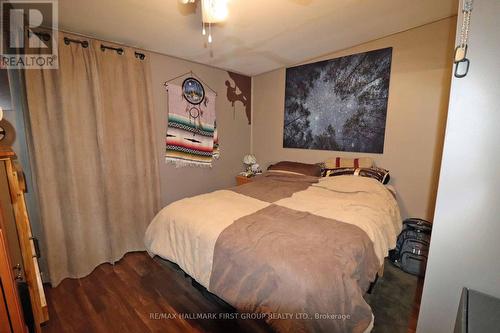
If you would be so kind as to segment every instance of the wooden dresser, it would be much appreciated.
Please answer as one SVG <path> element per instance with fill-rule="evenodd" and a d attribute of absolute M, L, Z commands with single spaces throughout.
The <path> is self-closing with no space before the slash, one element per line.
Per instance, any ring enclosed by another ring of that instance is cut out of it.
<path fill-rule="evenodd" d="M 236 183 L 238 186 L 241 185 L 248 183 L 253 181 L 253 177 L 247 177 L 242 175 L 238 175 L 234 178 L 236 179 Z"/>
<path fill-rule="evenodd" d="M 15 153 L 9 148 L 0 148 L 0 206 L 1 210 L 0 219 L 0 246 L 1 279 L 5 302 L 0 300 L 0 317 L 3 324 L 4 318 L 8 319 L 9 326 L 4 327 L 0 324 L 0 332 L 26 332 L 26 320 L 29 316 L 18 315 L 20 303 L 18 289 L 15 293 L 5 289 L 5 286 L 18 288 L 24 282 L 27 286 L 31 307 L 31 311 L 34 323 L 33 327 L 35 332 L 41 332 L 40 325 L 48 320 L 48 309 L 38 264 L 37 242 L 32 235 L 31 228 L 27 212 L 24 195 L 26 188 L 23 172 L 17 162 Z M 19 320 L 23 320 L 23 325 L 12 325 Z"/>
<path fill-rule="evenodd" d="M 7 241 L 4 233 L 5 231 L 2 214 L 0 214 L 0 280 L 1 284 L 0 295 L 0 332 L 24 333 L 29 331 L 25 323 L 21 304 L 18 293 L 15 276 L 12 270 L 12 262 L 10 259 Z"/>

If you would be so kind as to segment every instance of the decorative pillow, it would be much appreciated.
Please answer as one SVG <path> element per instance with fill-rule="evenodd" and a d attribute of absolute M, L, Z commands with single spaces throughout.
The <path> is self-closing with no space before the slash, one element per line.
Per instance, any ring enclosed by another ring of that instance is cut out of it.
<path fill-rule="evenodd" d="M 370 168 L 343 168 L 323 169 L 323 177 L 346 175 L 352 175 L 373 178 L 377 180 L 383 184 L 387 184 L 390 179 L 390 175 L 388 170 L 376 167 Z"/>
<path fill-rule="evenodd" d="M 344 168 L 371 168 L 375 165 L 372 159 L 368 157 L 356 158 L 333 157 L 324 161 L 325 169 Z"/>
<path fill-rule="evenodd" d="M 284 171 L 297 173 L 310 176 L 321 177 L 321 167 L 316 164 L 309 164 L 297 162 L 286 161 L 282 161 L 268 167 L 268 170 L 277 171 Z"/>
<path fill-rule="evenodd" d="M 351 167 L 347 168 L 323 168 L 322 171 L 322 177 L 338 176 L 343 175 L 354 175 L 354 172 L 357 170 L 354 168 Z"/>

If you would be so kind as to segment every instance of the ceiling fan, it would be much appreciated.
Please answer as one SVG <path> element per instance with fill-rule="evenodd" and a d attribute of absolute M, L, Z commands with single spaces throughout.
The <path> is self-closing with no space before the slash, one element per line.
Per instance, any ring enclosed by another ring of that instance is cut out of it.
<path fill-rule="evenodd" d="M 219 23 L 225 21 L 227 18 L 229 13 L 228 10 L 228 4 L 229 0 L 179 0 L 184 4 L 190 4 L 198 2 L 201 4 L 202 20 L 202 33 L 204 36 L 207 35 L 207 29 L 208 31 L 208 43 L 212 43 L 213 39 L 212 38 L 211 29 L 213 24 Z"/>

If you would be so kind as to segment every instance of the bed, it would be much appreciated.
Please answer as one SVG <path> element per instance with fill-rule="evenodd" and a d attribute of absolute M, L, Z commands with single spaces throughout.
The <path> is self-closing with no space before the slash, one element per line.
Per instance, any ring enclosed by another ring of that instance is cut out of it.
<path fill-rule="evenodd" d="M 266 314 L 266 320 L 277 332 L 369 332 L 373 326 L 373 313 L 363 297 L 383 263 L 389 249 L 394 248 L 401 226 L 400 212 L 394 196 L 388 188 L 375 179 L 355 176 L 315 177 L 286 172 L 266 172 L 249 184 L 179 200 L 163 208 L 152 221 L 146 232 L 145 241 L 148 252 L 175 263 L 205 288 L 242 312 Z"/>

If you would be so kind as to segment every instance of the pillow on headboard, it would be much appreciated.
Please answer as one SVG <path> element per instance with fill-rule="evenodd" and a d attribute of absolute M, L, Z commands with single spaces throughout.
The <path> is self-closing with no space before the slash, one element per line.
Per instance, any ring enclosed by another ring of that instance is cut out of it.
<path fill-rule="evenodd" d="M 368 157 L 355 158 L 333 157 L 324 161 L 324 169 L 345 168 L 371 168 L 375 165 L 372 159 Z"/>
<path fill-rule="evenodd" d="M 376 167 L 370 168 L 343 168 L 323 169 L 323 176 L 326 177 L 334 176 L 347 175 L 361 176 L 366 177 L 373 178 L 377 180 L 383 184 L 387 184 L 390 179 L 389 171 L 388 170 Z"/>
<path fill-rule="evenodd" d="M 275 171 L 281 171 L 292 172 L 310 176 L 321 177 L 321 167 L 316 164 L 309 164 L 297 162 L 287 161 L 281 161 L 268 167 L 268 170 Z"/>

